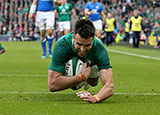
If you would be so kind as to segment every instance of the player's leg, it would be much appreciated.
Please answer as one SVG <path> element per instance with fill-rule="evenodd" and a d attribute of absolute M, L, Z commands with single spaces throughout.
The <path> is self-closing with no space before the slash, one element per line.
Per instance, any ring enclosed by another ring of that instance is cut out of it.
<path fill-rule="evenodd" d="M 97 37 L 101 40 L 102 28 L 102 21 L 100 20 L 96 20 L 98 21 L 93 21 L 94 26 L 96 30 L 96 32 L 95 32 Z"/>
<path fill-rule="evenodd" d="M 46 13 L 41 12 L 37 12 L 36 17 L 36 26 L 38 26 L 40 31 L 41 44 L 43 52 L 43 56 L 40 57 L 42 58 L 46 58 L 47 57 L 46 46 L 46 32 L 45 27 L 46 29 L 45 22 L 45 18 L 44 20 L 45 14 Z"/>
<path fill-rule="evenodd" d="M 48 41 L 48 52 L 50 57 L 52 58 L 52 49 L 53 35 L 53 29 L 47 29 L 48 37 L 47 35 Z"/>
<path fill-rule="evenodd" d="M 48 52 L 50 57 L 52 58 L 52 44 L 54 35 L 53 37 L 53 31 L 55 20 L 55 16 L 54 12 L 48 12 L 46 18 L 46 26 L 48 37 L 47 35 L 48 41 Z"/>
<path fill-rule="evenodd" d="M 2 46 L 0 42 L 0 55 L 5 52 L 4 48 Z"/>
<path fill-rule="evenodd" d="M 41 40 L 41 44 L 43 52 L 43 56 L 42 54 L 41 58 L 46 58 L 47 57 L 46 46 L 46 31 L 45 30 L 41 30 L 40 33 Z"/>
<path fill-rule="evenodd" d="M 101 38 L 102 30 L 96 29 L 96 33 L 97 37 L 101 40 Z"/>
<path fill-rule="evenodd" d="M 71 26 L 70 28 L 71 24 L 70 26 L 70 21 L 65 21 L 64 24 L 65 22 L 64 29 L 64 35 L 68 34 L 69 33 L 70 33 Z"/>
<path fill-rule="evenodd" d="M 60 36 L 63 36 L 64 34 L 64 26 L 65 26 L 64 22 L 58 22 L 59 30 L 60 32 Z"/>

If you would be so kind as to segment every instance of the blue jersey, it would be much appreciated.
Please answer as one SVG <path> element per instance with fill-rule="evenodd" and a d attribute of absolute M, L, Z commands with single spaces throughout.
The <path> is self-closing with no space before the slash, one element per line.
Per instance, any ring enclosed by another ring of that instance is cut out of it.
<path fill-rule="evenodd" d="M 102 3 L 101 5 L 98 1 L 95 5 L 93 2 L 89 2 L 87 3 L 85 8 L 90 9 L 88 10 L 93 12 L 93 14 L 91 15 L 89 15 L 89 19 L 93 21 L 95 21 L 101 19 L 101 15 L 100 14 L 103 10 L 103 8 Z"/>
<path fill-rule="evenodd" d="M 53 5 L 53 0 L 38 0 L 38 4 L 37 11 L 42 11 L 46 12 L 49 11 L 53 11 L 54 10 Z"/>

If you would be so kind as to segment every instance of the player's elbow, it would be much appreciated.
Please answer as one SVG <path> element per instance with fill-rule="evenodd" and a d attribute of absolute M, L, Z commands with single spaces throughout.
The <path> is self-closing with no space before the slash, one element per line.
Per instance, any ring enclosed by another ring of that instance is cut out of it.
<path fill-rule="evenodd" d="M 111 97 L 114 93 L 114 86 L 111 86 L 110 89 L 110 95 Z"/>
<path fill-rule="evenodd" d="M 59 90 L 58 89 L 55 84 L 54 82 L 50 83 L 52 82 L 48 83 L 48 87 L 50 92 L 54 92 Z"/>

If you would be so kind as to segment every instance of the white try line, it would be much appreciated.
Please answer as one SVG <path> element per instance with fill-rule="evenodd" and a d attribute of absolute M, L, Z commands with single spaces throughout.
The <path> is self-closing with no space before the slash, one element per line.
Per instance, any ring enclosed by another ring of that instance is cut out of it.
<path fill-rule="evenodd" d="M 4 92 L 6 91 L 2 92 L 4 91 L 0 92 L 0 94 L 54 94 L 52 95 L 57 94 L 76 94 L 76 92 L 15 92 L 17 91 L 11 92 Z M 114 93 L 114 95 L 151 95 L 149 96 L 155 95 L 160 96 L 160 93 Z"/>
<path fill-rule="evenodd" d="M 44 75 L 46 74 L 0 74 L 0 76 L 4 76 L 11 77 L 13 76 L 20 77 L 18 76 L 23 77 L 48 77 L 48 74 Z"/>
<path fill-rule="evenodd" d="M 157 60 L 160 60 L 160 58 L 148 56 L 137 54 L 126 52 L 120 51 L 109 49 L 107 49 L 108 51 L 118 53 L 127 55 L 140 57 L 145 58 Z"/>

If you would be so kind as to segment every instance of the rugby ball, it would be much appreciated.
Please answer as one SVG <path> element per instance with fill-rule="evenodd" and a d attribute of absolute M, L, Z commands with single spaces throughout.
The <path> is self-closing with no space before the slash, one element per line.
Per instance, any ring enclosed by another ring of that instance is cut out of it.
<path fill-rule="evenodd" d="M 78 57 L 74 57 L 68 61 L 65 66 L 65 75 L 69 77 L 71 76 L 75 76 L 81 74 L 82 73 L 82 69 L 84 64 Z M 73 90 L 77 90 L 81 88 L 84 84 L 84 82 L 81 82 L 81 83 L 77 85 L 72 88 Z"/>

